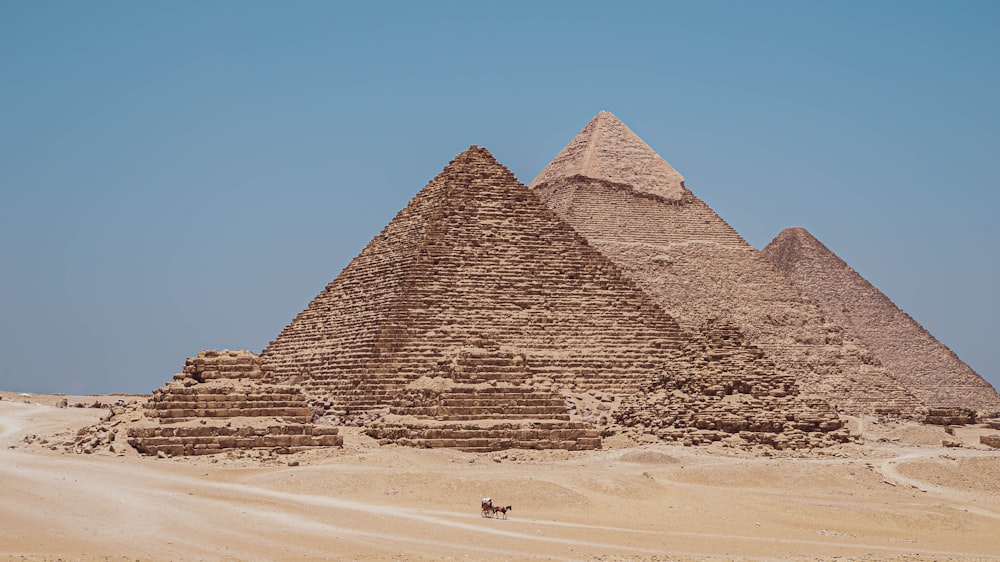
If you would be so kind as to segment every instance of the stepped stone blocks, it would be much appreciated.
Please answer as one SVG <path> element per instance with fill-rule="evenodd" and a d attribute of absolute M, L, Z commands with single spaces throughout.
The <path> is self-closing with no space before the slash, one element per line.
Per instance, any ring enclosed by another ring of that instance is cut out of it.
<path fill-rule="evenodd" d="M 781 449 L 801 449 L 827 446 L 852 439 L 838 415 L 824 400 L 799 395 L 799 386 L 791 375 L 779 371 L 760 349 L 748 344 L 735 326 L 723 320 L 712 320 L 703 335 L 686 345 L 676 376 L 665 375 L 643 386 L 638 393 L 627 397 L 614 415 L 619 424 L 672 441 L 695 445 L 723 440 L 766 445 Z M 685 373 L 700 373 L 697 377 L 685 376 Z"/>
<path fill-rule="evenodd" d="M 513 448 L 526 449 L 550 449 L 583 450 L 600 448 L 600 435 L 587 423 L 538 421 L 527 423 L 498 422 L 487 425 L 464 423 L 377 426 L 367 430 L 368 434 L 378 439 L 382 443 L 392 442 L 402 445 L 425 448 L 448 447 L 470 452 L 488 452 Z"/>
<path fill-rule="evenodd" d="M 930 407 L 964 407 L 992 413 L 1000 412 L 1000 394 L 952 351 L 940 342 L 915 320 L 896 306 L 891 300 L 803 228 L 789 228 L 780 233 L 762 252 L 797 285 L 800 290 L 820 306 L 824 313 L 870 349 L 876 358 L 894 374 L 909 390 Z"/>
<path fill-rule="evenodd" d="M 964 408 L 930 408 L 923 421 L 927 424 L 940 425 L 967 425 L 976 423 L 976 415 L 975 411 Z"/>
<path fill-rule="evenodd" d="M 673 320 L 548 209 L 486 150 L 474 147 L 457 157 L 440 175 L 429 183 L 337 278 L 262 352 L 263 362 L 277 380 L 300 378 L 310 395 L 331 399 L 333 411 L 348 413 L 389 407 L 391 415 L 427 419 L 409 424 L 418 432 L 421 423 L 447 424 L 487 419 L 502 422 L 501 432 L 481 430 L 490 443 L 510 443 L 509 427 L 513 418 L 534 427 L 546 420 L 546 431 L 565 430 L 558 440 L 566 448 L 596 447 L 593 427 L 568 420 L 566 406 L 556 394 L 541 394 L 529 388 L 532 384 L 591 387 L 623 392 L 636 389 L 643 379 L 661 373 L 685 336 Z M 438 395 L 433 417 L 429 406 L 406 406 L 422 396 L 407 386 L 421 378 L 452 378 L 460 384 Z M 530 439 L 521 434 L 520 446 L 544 446 L 537 430 Z M 504 385 L 505 392 L 487 392 L 484 383 Z M 468 435 L 469 427 L 455 426 L 456 435 Z M 403 433 L 379 430 L 382 439 Z M 448 438 L 438 438 L 432 445 L 448 442 Z"/>
<path fill-rule="evenodd" d="M 750 245 L 718 215 L 684 186 L 682 177 L 664 172 L 670 166 L 613 115 L 602 111 L 531 184 L 534 192 L 556 213 L 620 268 L 685 328 L 694 332 L 715 316 L 730 320 L 783 370 L 794 376 L 804 390 L 847 412 L 908 414 L 921 410 L 922 404 L 894 378 L 861 343 L 850 337 L 792 284 L 768 259 Z M 657 162 L 661 172 L 645 176 L 643 171 L 655 167 L 649 162 Z"/>
<path fill-rule="evenodd" d="M 331 400 L 334 411 L 347 412 L 389 407 L 406 386 L 422 377 L 459 379 L 463 383 L 543 384 L 555 388 L 574 385 L 624 392 L 635 390 L 644 379 L 661 374 L 686 337 L 679 326 L 615 267 L 545 206 L 484 148 L 472 147 L 454 160 L 414 198 L 368 246 L 300 313 L 262 353 L 263 366 L 273 372 L 274 381 L 299 378 L 310 395 Z"/>
<path fill-rule="evenodd" d="M 368 246 L 262 351 L 262 364 L 272 381 L 299 381 L 309 394 L 339 415 L 376 411 L 385 413 L 365 431 L 383 442 L 483 451 L 509 447 L 584 449 L 600 446 L 599 433 L 561 393 L 600 392 L 602 396 L 627 396 L 660 379 L 701 381 L 700 368 L 718 364 L 680 359 L 692 337 L 613 263 L 597 251 L 484 149 L 474 146 L 458 156 L 412 200 Z M 731 339 L 734 330 L 706 325 L 705 339 Z M 660 177 L 672 177 L 668 169 L 652 160 Z"/>
<path fill-rule="evenodd" d="M 312 413 L 300 388 L 263 382 L 265 375 L 258 356 L 248 351 L 220 351 L 209 350 L 187 360 L 183 372 L 175 376 L 173 381 L 155 391 L 144 407 L 146 422 L 135 425 L 128 430 L 128 443 L 143 454 L 192 455 L 212 454 L 234 449 L 268 448 L 284 452 L 293 452 L 311 447 L 342 445 L 343 440 L 336 427 L 312 424 Z"/>
<path fill-rule="evenodd" d="M 573 450 L 600 448 L 600 432 L 590 423 L 571 422 L 566 403 L 561 395 L 526 383 L 529 379 L 524 357 L 503 351 L 495 342 L 480 339 L 475 347 L 466 347 L 448 363 L 448 377 L 422 377 L 410 383 L 390 400 L 388 415 L 379 423 L 367 429 L 366 433 L 384 443 L 392 442 L 419 447 L 452 447 L 471 452 L 486 452 L 510 448 L 541 449 L 555 448 Z"/>

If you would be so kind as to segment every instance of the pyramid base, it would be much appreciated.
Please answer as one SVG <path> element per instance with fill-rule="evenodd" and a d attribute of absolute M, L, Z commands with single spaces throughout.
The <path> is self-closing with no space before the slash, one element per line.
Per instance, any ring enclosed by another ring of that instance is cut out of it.
<path fill-rule="evenodd" d="M 467 452 L 489 452 L 510 449 L 539 449 L 592 450 L 601 448 L 601 438 L 597 429 L 586 423 L 563 421 L 502 421 L 480 420 L 475 423 L 464 423 L 422 421 L 389 423 L 367 428 L 365 433 L 379 441 L 383 445 L 391 443 L 406 446 L 425 448 L 452 448 Z"/>
<path fill-rule="evenodd" d="M 176 456 L 208 455 L 235 450 L 262 449 L 272 450 L 281 453 L 292 453 L 316 447 L 338 447 L 343 445 L 343 437 L 339 435 L 336 427 L 305 424 L 279 424 L 256 426 L 214 426 L 210 425 L 141 427 L 129 428 L 128 443 L 142 454 Z"/>

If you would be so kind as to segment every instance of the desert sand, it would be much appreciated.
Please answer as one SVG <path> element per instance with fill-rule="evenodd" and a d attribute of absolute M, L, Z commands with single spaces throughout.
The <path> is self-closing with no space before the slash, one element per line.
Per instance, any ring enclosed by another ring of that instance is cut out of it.
<path fill-rule="evenodd" d="M 79 454 L 65 449 L 80 428 L 98 421 L 106 409 L 54 407 L 60 398 L 0 393 L 0 558 L 38 560 L 404 559 L 705 560 L 723 559 L 960 560 L 1000 559 L 1000 452 L 978 445 L 978 435 L 991 431 L 971 425 L 948 435 L 942 427 L 852 417 L 852 429 L 864 436 L 863 442 L 807 453 L 763 453 L 724 448 L 632 443 L 610 437 L 602 450 L 577 452 L 512 450 L 485 454 L 379 445 L 356 430 L 345 428 L 345 446 L 286 455 L 255 451 L 186 458 L 143 457 L 133 452 Z M 478 504 L 484 495 L 513 508 L 507 520 L 482 518 Z M 116 397 L 67 397 L 70 404 Z M 946 438 L 964 443 L 964 447 L 941 447 Z"/>

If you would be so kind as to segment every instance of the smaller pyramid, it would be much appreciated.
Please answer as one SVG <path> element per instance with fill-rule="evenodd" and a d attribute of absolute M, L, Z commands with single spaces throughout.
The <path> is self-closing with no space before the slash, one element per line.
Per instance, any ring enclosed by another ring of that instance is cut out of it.
<path fill-rule="evenodd" d="M 256 449 L 288 453 L 319 447 L 342 446 L 343 440 L 335 426 L 312 424 L 312 411 L 300 387 L 268 383 L 258 356 L 250 351 L 204 350 L 196 357 L 188 358 L 182 373 L 175 375 L 173 380 L 155 391 L 143 407 L 144 417 L 128 427 L 128 443 L 142 454 L 175 456 L 208 455 L 227 451 Z"/>
<path fill-rule="evenodd" d="M 630 129 L 610 112 L 601 111 L 586 126 L 550 163 L 534 180 L 529 187 L 533 188 L 548 181 L 564 177 L 581 176 L 630 185 L 633 190 L 671 200 L 678 200 L 689 193 L 685 187 L 683 176 L 661 157 Z"/>
<path fill-rule="evenodd" d="M 957 407 L 990 412 L 1000 412 L 1000 396 L 993 387 L 915 320 L 893 303 L 890 299 L 803 228 L 788 228 L 781 232 L 763 251 L 797 286 L 850 334 L 865 344 L 882 364 L 915 395 L 931 408 Z"/>

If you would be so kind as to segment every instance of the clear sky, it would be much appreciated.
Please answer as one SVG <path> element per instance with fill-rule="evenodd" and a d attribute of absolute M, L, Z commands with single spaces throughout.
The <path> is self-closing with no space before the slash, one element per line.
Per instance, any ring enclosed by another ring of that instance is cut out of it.
<path fill-rule="evenodd" d="M 600 109 L 611 110 L 684 175 L 690 188 L 759 249 L 788 225 L 806 227 L 992 383 L 1000 387 L 1000 225 L 996 167 L 1000 157 L 1000 2 L 776 2 L 251 2 L 72 2 L 0 0 L 0 389 L 33 392 L 150 392 L 180 370 L 186 358 L 205 348 L 262 349 L 454 155 L 473 144 L 485 146 L 527 184 Z"/>

